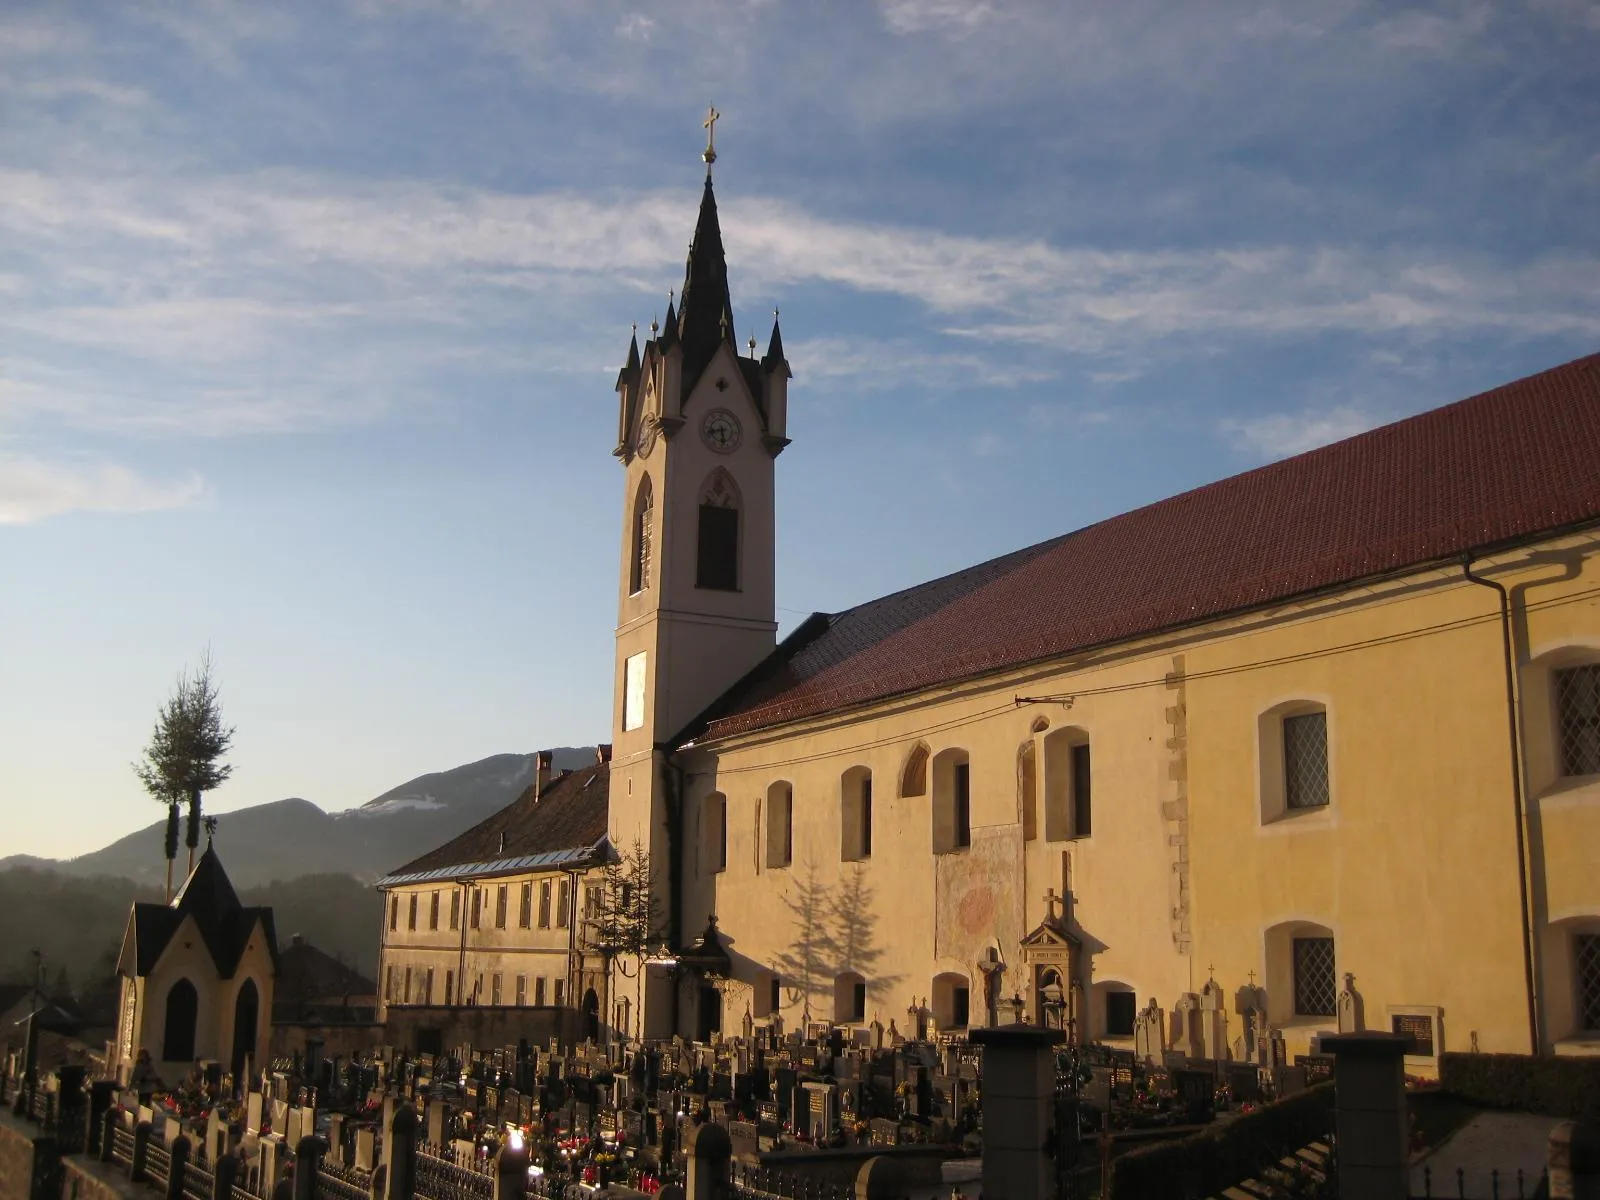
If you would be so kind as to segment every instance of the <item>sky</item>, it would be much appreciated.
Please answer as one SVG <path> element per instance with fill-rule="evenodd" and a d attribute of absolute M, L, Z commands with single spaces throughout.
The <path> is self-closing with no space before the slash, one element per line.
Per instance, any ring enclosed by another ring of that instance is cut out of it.
<path fill-rule="evenodd" d="M 209 648 L 234 740 L 233 777 L 206 801 L 214 813 L 297 795 L 332 810 L 359 804 L 411 777 L 485 756 L 607 738 L 622 498 L 612 388 L 634 321 L 644 328 L 679 284 L 699 193 L 706 106 L 718 107 L 716 179 L 738 336 L 766 338 L 777 306 L 792 370 L 789 447 L 778 462 L 778 615 L 785 632 L 812 610 L 834 611 L 1193 487 L 1600 350 L 1600 3 L 1590 0 L 1477 3 L 999 0 L 680 0 L 673 4 L 517 0 L 11 1 L 0 8 L 0 854 L 79 855 L 160 817 L 130 771 L 176 678 Z"/>

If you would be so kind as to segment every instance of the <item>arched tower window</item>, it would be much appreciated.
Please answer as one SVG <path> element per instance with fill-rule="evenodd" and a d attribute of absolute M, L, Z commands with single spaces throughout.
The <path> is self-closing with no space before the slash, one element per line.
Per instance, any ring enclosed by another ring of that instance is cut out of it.
<path fill-rule="evenodd" d="M 710 590 L 737 591 L 739 587 L 740 501 L 737 486 L 726 470 L 718 468 L 707 480 L 701 490 L 699 504 L 696 576 L 696 588 Z"/>
<path fill-rule="evenodd" d="M 632 549 L 630 569 L 630 595 L 642 592 L 650 587 L 654 536 L 653 529 L 653 485 L 650 477 L 646 475 L 642 478 L 635 500 L 632 529 Z"/>
<path fill-rule="evenodd" d="M 969 758 L 965 749 L 953 748 L 942 751 L 933 761 L 932 837 L 934 853 L 951 853 L 971 846 L 971 783 Z"/>
<path fill-rule="evenodd" d="M 185 978 L 176 982 L 168 992 L 166 1000 L 162 1048 L 162 1060 L 168 1062 L 187 1062 L 195 1059 L 196 1028 L 198 1012 L 198 995 L 194 985 Z"/>

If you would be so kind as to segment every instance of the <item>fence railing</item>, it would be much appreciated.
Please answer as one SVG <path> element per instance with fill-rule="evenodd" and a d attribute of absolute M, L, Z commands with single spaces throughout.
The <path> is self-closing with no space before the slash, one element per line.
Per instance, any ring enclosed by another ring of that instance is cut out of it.
<path fill-rule="evenodd" d="M 418 1153 L 415 1160 L 415 1193 L 418 1200 L 493 1200 L 494 1180 L 491 1175 L 457 1165 L 444 1159 Z"/>
<path fill-rule="evenodd" d="M 733 1163 L 730 1169 L 730 1192 L 741 1200 L 851 1200 L 855 1192 L 848 1185 L 812 1179 L 775 1168 L 751 1164 Z"/>
<path fill-rule="evenodd" d="M 324 1158 L 318 1165 L 317 1182 L 317 1200 L 369 1200 L 371 1189 L 370 1176 L 353 1168 L 343 1167 Z"/>
<path fill-rule="evenodd" d="M 1530 1178 L 1522 1168 L 1503 1171 L 1497 1168 L 1470 1172 L 1463 1168 L 1435 1173 L 1430 1165 L 1421 1167 L 1421 1191 L 1416 1190 L 1417 1184 L 1414 1175 L 1412 1187 L 1412 1200 L 1451 1200 L 1455 1198 L 1489 1196 L 1497 1200 L 1526 1200 L 1548 1194 L 1547 1169 Z"/>

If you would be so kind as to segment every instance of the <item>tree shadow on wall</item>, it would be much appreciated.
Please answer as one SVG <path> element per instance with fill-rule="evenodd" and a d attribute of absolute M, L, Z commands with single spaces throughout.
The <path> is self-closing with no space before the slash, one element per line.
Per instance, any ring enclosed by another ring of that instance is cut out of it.
<path fill-rule="evenodd" d="M 820 877 L 815 863 L 809 862 L 793 872 L 792 883 L 784 902 L 792 917 L 792 938 L 789 948 L 775 957 L 774 967 L 782 978 L 786 1005 L 800 1004 L 806 1021 L 832 1018 L 834 979 L 846 972 L 856 972 L 866 981 L 869 998 L 895 986 L 902 977 L 879 974 L 884 951 L 878 940 L 874 890 L 864 870 L 857 866 L 831 886 Z"/>

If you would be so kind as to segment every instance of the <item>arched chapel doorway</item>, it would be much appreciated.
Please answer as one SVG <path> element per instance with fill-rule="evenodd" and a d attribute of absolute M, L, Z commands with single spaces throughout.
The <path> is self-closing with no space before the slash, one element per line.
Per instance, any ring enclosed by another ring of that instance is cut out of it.
<path fill-rule="evenodd" d="M 195 1058 L 195 1045 L 198 1010 L 198 996 L 195 986 L 185 977 L 174 983 L 166 996 L 161 1059 L 166 1062 L 192 1062 Z"/>
<path fill-rule="evenodd" d="M 236 1082 L 242 1079 L 246 1059 L 254 1057 L 257 1040 L 259 1009 L 259 994 L 253 979 L 247 979 L 238 993 L 235 1004 L 232 1051 L 230 1057 L 230 1070 Z"/>

